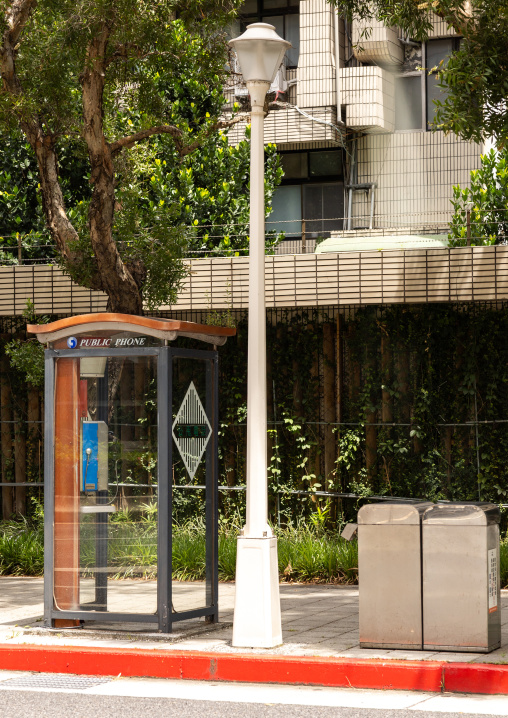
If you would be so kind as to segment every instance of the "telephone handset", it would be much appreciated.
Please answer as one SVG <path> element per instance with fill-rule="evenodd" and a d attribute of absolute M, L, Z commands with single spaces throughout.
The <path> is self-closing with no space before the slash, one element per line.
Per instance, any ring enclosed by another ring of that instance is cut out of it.
<path fill-rule="evenodd" d="M 80 464 L 81 472 L 81 491 L 86 493 L 100 491 L 107 491 L 108 487 L 108 428 L 106 423 L 102 421 L 93 421 L 81 420 L 81 460 Z"/>

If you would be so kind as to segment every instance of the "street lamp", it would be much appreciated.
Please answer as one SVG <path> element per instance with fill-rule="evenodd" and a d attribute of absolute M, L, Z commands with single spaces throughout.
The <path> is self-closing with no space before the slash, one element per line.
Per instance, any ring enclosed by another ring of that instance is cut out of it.
<path fill-rule="evenodd" d="M 238 539 L 237 551 L 235 608 L 234 612 L 233 645 L 239 647 L 272 647 L 282 643 L 277 554 L 277 542 L 268 524 L 267 453 L 266 323 L 265 297 L 264 154 L 264 108 L 265 98 L 279 68 L 285 52 L 292 45 L 278 36 L 273 26 L 265 23 L 255 23 L 248 26 L 244 34 L 229 43 L 235 50 L 251 100 L 250 228 L 247 416 L 247 475 L 246 524 Z"/>

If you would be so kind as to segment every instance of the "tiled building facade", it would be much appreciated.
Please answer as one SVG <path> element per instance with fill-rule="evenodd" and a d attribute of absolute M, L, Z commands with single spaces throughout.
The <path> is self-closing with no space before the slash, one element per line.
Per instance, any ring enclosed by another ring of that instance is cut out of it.
<path fill-rule="evenodd" d="M 285 171 L 283 185 L 276 193 L 268 227 L 286 231 L 286 239 L 306 240 L 307 252 L 316 237 L 349 230 L 407 230 L 413 233 L 445 232 L 451 213 L 452 185 L 468 185 L 470 170 L 479 167 L 481 150 L 479 146 L 432 129 L 435 110 L 433 99 L 442 97 L 433 68 L 446 58 L 459 40 L 442 22 L 437 22 L 427 43 L 416 43 L 396 30 L 377 25 L 367 30 L 358 23 L 346 24 L 326 0 L 246 0 L 236 31 L 240 32 L 248 23 L 262 20 L 273 24 L 280 35 L 294 44 L 272 88 L 270 111 L 265 121 L 265 141 L 277 143 Z M 246 91 L 237 76 L 229 93 L 230 101 L 244 101 Z M 233 143 L 243 136 L 244 127 L 239 123 L 229 135 Z"/>

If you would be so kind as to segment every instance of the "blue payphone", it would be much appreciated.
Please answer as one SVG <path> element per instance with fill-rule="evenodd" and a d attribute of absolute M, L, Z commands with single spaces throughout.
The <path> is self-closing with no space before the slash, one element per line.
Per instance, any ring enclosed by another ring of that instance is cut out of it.
<path fill-rule="evenodd" d="M 81 472 L 81 491 L 87 493 L 101 491 L 107 491 L 108 487 L 108 428 L 106 423 L 102 421 L 92 421 L 82 420 L 81 425 L 81 460 L 80 464 Z"/>

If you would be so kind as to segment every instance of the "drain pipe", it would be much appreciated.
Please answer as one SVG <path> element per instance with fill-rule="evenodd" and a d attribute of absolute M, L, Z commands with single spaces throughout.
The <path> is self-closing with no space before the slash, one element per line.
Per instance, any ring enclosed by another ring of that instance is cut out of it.
<path fill-rule="evenodd" d="M 334 19 L 334 23 L 335 67 L 335 71 L 336 79 L 335 77 L 336 95 L 337 117 L 337 124 L 342 125 L 342 113 L 341 90 L 340 65 L 340 57 L 339 34 L 339 17 L 338 10 L 332 7 L 332 11 Z"/>

